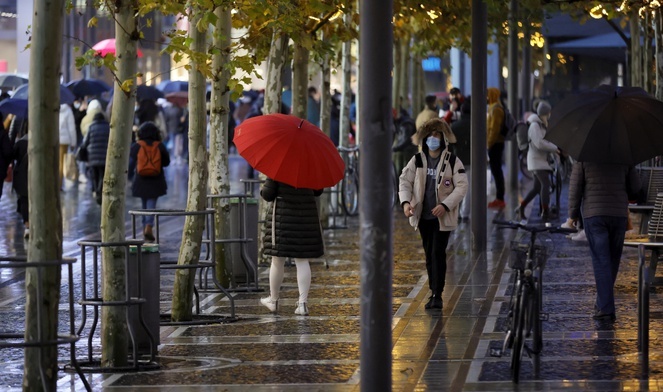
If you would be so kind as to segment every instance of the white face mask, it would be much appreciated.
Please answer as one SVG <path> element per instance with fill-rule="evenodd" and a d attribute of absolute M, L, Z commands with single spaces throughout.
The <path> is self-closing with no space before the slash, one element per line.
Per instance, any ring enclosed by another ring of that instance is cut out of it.
<path fill-rule="evenodd" d="M 430 151 L 435 151 L 439 149 L 441 144 L 441 140 L 439 138 L 433 137 L 429 137 L 426 141 L 426 143 Z"/>

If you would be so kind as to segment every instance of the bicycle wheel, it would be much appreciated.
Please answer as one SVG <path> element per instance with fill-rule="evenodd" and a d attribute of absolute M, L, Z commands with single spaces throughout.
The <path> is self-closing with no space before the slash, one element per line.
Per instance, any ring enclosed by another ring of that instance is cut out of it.
<path fill-rule="evenodd" d="M 341 200 L 343 208 L 347 216 L 355 216 L 358 214 L 359 192 L 359 183 L 357 174 L 352 170 L 346 170 L 341 186 Z"/>
<path fill-rule="evenodd" d="M 507 329 L 505 338 L 503 343 L 502 354 L 513 347 L 513 339 L 515 327 L 515 320 L 517 319 L 518 311 L 518 302 L 519 298 L 517 295 L 519 288 L 519 283 L 518 278 L 520 272 L 516 271 L 513 273 L 514 279 L 513 285 L 514 289 L 509 302 L 509 311 L 507 317 Z"/>
<path fill-rule="evenodd" d="M 520 295 L 518 312 L 514 334 L 513 348 L 511 354 L 511 366 L 512 380 L 515 384 L 519 382 L 519 378 L 523 351 L 525 347 L 525 343 L 527 331 L 528 321 L 531 317 L 531 290 L 528 284 L 524 284 Z"/>
<path fill-rule="evenodd" d="M 562 191 L 562 176 L 559 170 L 556 171 L 555 180 L 555 193 L 556 205 L 558 206 L 558 210 L 560 207 L 560 202 Z"/>

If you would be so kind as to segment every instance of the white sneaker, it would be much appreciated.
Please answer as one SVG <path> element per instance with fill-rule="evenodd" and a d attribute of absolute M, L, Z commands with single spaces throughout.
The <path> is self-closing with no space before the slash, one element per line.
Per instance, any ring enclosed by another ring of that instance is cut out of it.
<path fill-rule="evenodd" d="M 309 315 L 309 313 L 306 302 L 298 302 L 296 305 L 295 313 L 296 315 L 307 316 Z"/>
<path fill-rule="evenodd" d="M 560 228 L 567 229 L 575 229 L 575 228 L 572 222 L 574 222 L 570 219 L 567 219 L 560 227 Z"/>
<path fill-rule="evenodd" d="M 584 230 L 580 230 L 577 234 L 571 237 L 572 240 L 574 241 L 578 241 L 587 242 L 587 238 Z"/>
<path fill-rule="evenodd" d="M 264 306 L 268 308 L 270 312 L 275 313 L 277 312 L 278 308 L 278 300 L 273 301 L 270 297 L 260 298 L 260 303 Z"/>

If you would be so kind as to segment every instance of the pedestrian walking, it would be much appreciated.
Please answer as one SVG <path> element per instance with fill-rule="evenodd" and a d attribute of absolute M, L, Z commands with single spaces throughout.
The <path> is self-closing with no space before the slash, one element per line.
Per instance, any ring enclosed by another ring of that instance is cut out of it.
<path fill-rule="evenodd" d="M 0 197 L 2 196 L 3 184 L 7 175 L 9 166 L 12 164 L 13 154 L 13 144 L 6 129 L 5 129 L 3 124 L 0 121 Z"/>
<path fill-rule="evenodd" d="M 487 141 L 489 164 L 494 181 L 496 190 L 496 196 L 494 200 L 488 204 L 488 208 L 501 209 L 507 205 L 504 200 L 505 190 L 505 184 L 502 166 L 504 147 L 504 137 L 502 134 L 502 129 L 505 118 L 505 113 L 500 100 L 500 90 L 496 88 L 492 87 L 487 89 L 488 112 L 487 125 Z"/>
<path fill-rule="evenodd" d="M 443 119 L 432 119 L 423 125 L 413 137 L 413 143 L 421 146 L 422 151 L 418 153 L 411 159 L 403 170 L 399 180 L 399 198 L 405 215 L 415 230 L 419 230 L 426 257 L 426 267 L 428 275 L 429 287 L 432 293 L 425 307 L 427 309 L 443 309 L 442 294 L 445 284 L 446 266 L 446 251 L 451 231 L 457 227 L 460 204 L 468 189 L 468 184 L 464 166 L 461 160 L 448 150 L 444 134 L 449 125 Z"/>
<path fill-rule="evenodd" d="M 71 108 L 68 104 L 61 104 L 59 114 L 59 183 L 59 187 L 63 186 L 65 159 L 67 158 L 67 154 L 72 154 L 72 158 L 78 143 L 74 114 Z M 75 181 L 78 178 L 77 171 L 74 164 L 71 168 L 75 170 L 76 174 L 74 176 Z"/>
<path fill-rule="evenodd" d="M 466 97 L 460 108 L 460 118 L 451 124 L 451 129 L 457 140 L 455 147 L 455 152 L 460 160 L 463 162 L 466 173 L 468 184 L 471 182 L 471 99 Z M 459 213 L 459 220 L 464 221 L 468 220 L 470 215 L 471 187 L 468 185 L 466 194 L 462 201 Z"/>
<path fill-rule="evenodd" d="M 131 146 L 129 164 L 129 172 L 133 173 L 132 192 L 133 196 L 141 198 L 143 209 L 156 209 L 157 199 L 167 193 L 167 185 L 163 169 L 170 164 L 170 156 L 165 146 L 160 141 L 160 129 L 152 122 L 145 122 L 138 129 L 138 141 Z M 144 215 L 142 221 L 144 228 L 144 239 L 152 243 L 155 239 L 153 234 L 154 216 Z"/>
<path fill-rule="evenodd" d="M 103 112 L 97 112 L 82 143 L 81 148 L 87 150 L 87 167 L 91 177 L 93 195 L 97 203 L 101 205 L 102 199 L 103 183 L 110 131 L 110 126 Z"/>
<path fill-rule="evenodd" d="M 549 221 L 550 185 L 550 177 L 552 169 L 548 160 L 548 154 L 553 153 L 560 154 L 560 151 L 556 145 L 549 141 L 544 139 L 547 131 L 547 126 L 551 111 L 551 107 L 546 101 L 541 101 L 537 107 L 537 113 L 531 115 L 527 120 L 529 127 L 528 132 L 529 146 L 527 156 L 527 169 L 533 174 L 534 180 L 533 187 L 524 198 L 516 209 L 515 213 L 522 219 L 526 219 L 525 210 L 526 206 L 538 195 L 540 195 L 541 203 L 541 209 L 540 216 L 544 222 Z"/>
<path fill-rule="evenodd" d="M 596 286 L 596 297 L 593 318 L 602 321 L 614 321 L 616 317 L 615 312 L 614 285 L 618 274 L 627 224 L 629 195 L 635 195 L 641 188 L 640 178 L 633 165 L 580 162 L 573 166 L 569 191 L 569 216 L 574 226 L 580 217 L 581 208 L 585 233 L 589 244 Z"/>
<path fill-rule="evenodd" d="M 14 160 L 15 158 L 13 169 L 13 179 L 12 186 L 17 195 L 17 212 L 21 215 L 24 226 L 24 238 L 29 239 L 29 210 L 28 187 L 28 135 L 26 131 L 15 143 L 13 152 Z"/>
<path fill-rule="evenodd" d="M 322 194 L 322 190 L 316 190 L 304 188 L 297 188 L 268 178 L 261 188 L 260 194 L 264 200 L 273 203 L 267 214 L 264 241 L 264 254 L 272 257 L 269 277 L 270 291 L 269 297 L 261 298 L 260 303 L 269 309 L 273 313 L 277 312 L 286 258 L 293 258 L 297 269 L 297 280 L 299 295 L 294 314 L 304 316 L 309 316 L 308 297 L 311 281 L 311 274 L 309 259 L 321 257 L 324 253 L 324 248 L 321 225 L 319 219 L 316 198 Z"/>

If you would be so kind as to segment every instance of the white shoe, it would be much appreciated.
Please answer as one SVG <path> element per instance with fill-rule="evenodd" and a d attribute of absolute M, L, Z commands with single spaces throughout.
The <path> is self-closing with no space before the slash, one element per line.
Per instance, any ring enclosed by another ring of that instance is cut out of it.
<path fill-rule="evenodd" d="M 24 231 L 24 239 L 29 239 L 29 232 L 30 234 L 29 228 L 25 228 Z"/>
<path fill-rule="evenodd" d="M 307 316 L 309 315 L 309 313 L 306 302 L 298 302 L 296 305 L 295 313 L 296 315 Z"/>
<path fill-rule="evenodd" d="M 574 241 L 578 241 L 587 242 L 587 238 L 584 230 L 580 230 L 577 234 L 571 237 L 572 240 Z"/>
<path fill-rule="evenodd" d="M 278 308 L 278 300 L 273 301 L 270 297 L 260 298 L 260 303 L 264 306 L 268 308 L 270 312 L 275 313 L 277 312 Z"/>
<path fill-rule="evenodd" d="M 575 229 L 575 228 L 572 222 L 574 222 L 570 219 L 567 219 L 560 227 L 560 228 L 567 229 Z"/>

